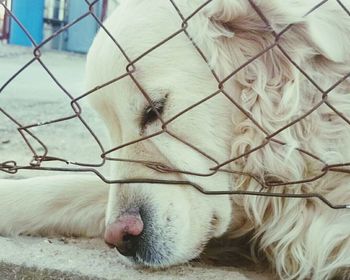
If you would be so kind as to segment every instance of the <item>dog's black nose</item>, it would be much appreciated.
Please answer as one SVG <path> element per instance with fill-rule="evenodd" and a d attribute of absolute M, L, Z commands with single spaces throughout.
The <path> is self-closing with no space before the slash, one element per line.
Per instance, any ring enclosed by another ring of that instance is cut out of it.
<path fill-rule="evenodd" d="M 123 238 L 122 242 L 121 242 L 115 246 L 121 254 L 125 256 L 135 256 L 138 246 L 139 240 L 139 236 L 135 236 L 128 234 L 126 234 Z"/>
<path fill-rule="evenodd" d="M 125 256 L 135 256 L 138 246 L 139 242 L 139 238 L 142 232 L 144 227 L 143 222 L 140 215 L 138 211 L 132 209 L 122 214 L 114 223 L 107 226 L 104 239 L 109 246 L 117 248 L 120 253 Z"/>

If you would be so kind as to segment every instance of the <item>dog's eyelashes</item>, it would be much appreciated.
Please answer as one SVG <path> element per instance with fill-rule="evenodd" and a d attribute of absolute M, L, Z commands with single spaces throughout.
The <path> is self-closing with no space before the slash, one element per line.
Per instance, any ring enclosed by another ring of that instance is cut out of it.
<path fill-rule="evenodd" d="M 150 105 L 146 107 L 143 113 L 141 123 L 141 128 L 145 128 L 147 125 L 152 123 L 158 120 L 158 113 L 160 117 L 163 113 L 166 99 L 164 97 L 164 99 L 154 102 L 153 101 L 153 106 Z"/>

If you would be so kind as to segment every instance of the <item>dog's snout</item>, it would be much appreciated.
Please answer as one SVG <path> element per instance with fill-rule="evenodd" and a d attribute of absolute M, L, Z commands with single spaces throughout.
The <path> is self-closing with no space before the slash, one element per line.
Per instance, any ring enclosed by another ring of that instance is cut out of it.
<path fill-rule="evenodd" d="M 107 226 L 104 239 L 107 244 L 112 247 L 116 247 L 121 254 L 125 256 L 135 256 L 138 246 L 140 236 L 143 230 L 144 226 L 142 219 L 138 211 L 134 209 L 130 209 L 118 217 L 118 219 L 113 223 Z"/>

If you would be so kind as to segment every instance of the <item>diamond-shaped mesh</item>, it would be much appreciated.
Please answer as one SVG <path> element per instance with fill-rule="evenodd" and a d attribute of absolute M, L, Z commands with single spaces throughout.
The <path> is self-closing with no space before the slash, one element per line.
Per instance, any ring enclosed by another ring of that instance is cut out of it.
<path fill-rule="evenodd" d="M 271 26 L 269 20 L 253 0 L 247 0 L 256 13 L 269 29 L 274 38 L 274 42 L 252 57 L 225 77 L 221 78 L 210 65 L 204 52 L 195 42 L 188 31 L 188 27 L 191 23 L 191 19 L 214 0 L 206 1 L 185 18 L 175 0 L 168 0 L 180 18 L 182 23 L 175 32 L 134 59 L 127 55 L 127 50 L 119 43 L 118 38 L 114 38 L 94 12 L 94 6 L 101 1 L 75 0 L 85 2 L 87 7 L 86 12 L 74 21 L 68 23 L 38 45 L 26 29 L 11 11 L 7 7 L 6 1 L 1 0 L 0 4 L 9 18 L 17 23 L 25 33 L 34 46 L 31 59 L 27 62 L 3 84 L 0 85 L 0 94 L 4 94 L 14 79 L 34 63 L 39 63 L 49 76 L 52 81 L 62 92 L 69 99 L 72 113 L 63 117 L 51 118 L 49 114 L 44 122 L 27 124 L 25 125 L 19 121 L 0 105 L 0 111 L 15 127 L 24 140 L 23 144 L 29 148 L 32 154 L 27 165 L 18 165 L 16 161 L 10 158 L 0 163 L 0 171 L 13 174 L 23 169 L 76 172 L 92 172 L 108 183 L 154 183 L 167 185 L 188 185 L 207 195 L 252 195 L 274 197 L 305 198 L 315 198 L 319 199 L 329 206 L 336 209 L 350 208 L 348 205 L 342 205 L 327 200 L 321 193 L 298 193 L 291 191 L 293 186 L 305 184 L 316 181 L 334 172 L 345 173 L 350 173 L 350 163 L 328 164 L 322 157 L 302 148 L 295 148 L 301 155 L 319 163 L 320 169 L 313 176 L 293 181 L 281 181 L 273 179 L 262 179 L 255 174 L 230 169 L 230 164 L 241 159 L 246 158 L 269 145 L 284 146 L 289 144 L 279 140 L 280 133 L 302 121 L 307 121 L 307 117 L 323 106 L 326 106 L 340 118 L 344 120 L 344 126 L 350 125 L 350 120 L 329 101 L 328 97 L 330 93 L 349 77 L 350 72 L 328 88 L 322 88 L 292 57 L 280 43 L 281 39 L 294 25 L 289 25 L 281 31 L 275 31 Z M 276 131 L 270 132 L 244 108 L 238 101 L 234 100 L 226 88 L 226 84 L 255 60 L 273 49 L 278 49 L 289 62 L 316 88 L 320 95 L 320 100 L 311 108 Z M 217 90 L 209 95 L 184 109 L 169 119 L 163 119 L 155 107 L 150 96 L 136 77 L 137 62 L 180 34 L 184 34 L 207 65 L 217 83 Z M 93 17 L 103 31 L 109 36 L 128 63 L 125 73 L 77 97 L 70 93 L 68 86 L 61 83 L 42 59 L 42 48 L 56 37 L 87 17 Z M 83 116 L 81 103 L 84 98 L 113 83 L 117 83 L 126 77 L 131 78 L 134 84 L 156 112 L 161 123 L 161 129 L 153 134 L 141 137 L 107 150 L 100 139 Z M 169 124 L 173 122 L 188 112 L 220 95 L 224 97 L 248 118 L 264 136 L 262 143 L 233 158 L 229 158 L 223 162 L 219 162 L 212 156 L 195 145 L 180 137 L 169 128 Z M 194 176 L 211 176 L 219 172 L 228 172 L 240 176 L 248 177 L 258 182 L 261 186 L 261 191 L 236 190 L 232 191 L 207 191 L 201 186 L 193 182 L 159 179 L 125 179 L 121 180 L 117 178 L 108 179 L 98 171 L 99 167 L 103 166 L 109 161 L 118 161 L 144 165 L 159 172 L 159 178 L 164 173 L 179 173 L 190 174 Z M 133 159 L 117 158 L 110 156 L 113 152 L 145 140 L 165 134 L 195 152 L 200 154 L 212 163 L 212 168 L 206 172 L 202 172 L 190 170 L 180 170 L 160 162 L 153 162 L 141 159 Z M 73 162 L 68 159 L 51 155 L 48 146 L 35 132 L 35 128 L 58 124 L 74 119 L 78 120 L 99 147 L 101 159 L 98 163 L 84 162 Z M 312 14 L 322 7 L 328 0 L 321 1 L 304 16 Z M 350 12 L 341 0 L 336 0 L 340 8 L 350 16 Z M 53 167 L 54 162 L 67 163 L 67 166 Z M 46 166 L 46 162 L 50 162 L 50 167 Z"/>

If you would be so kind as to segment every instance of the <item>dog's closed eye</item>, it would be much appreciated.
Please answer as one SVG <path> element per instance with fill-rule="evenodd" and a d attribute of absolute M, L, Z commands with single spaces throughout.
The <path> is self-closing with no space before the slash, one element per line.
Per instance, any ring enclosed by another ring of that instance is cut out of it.
<path fill-rule="evenodd" d="M 145 108 L 142 115 L 141 124 L 141 128 L 143 129 L 148 125 L 158 120 L 158 115 L 160 116 L 163 114 L 164 108 L 166 102 L 166 98 L 163 98 L 163 99 L 153 102 L 153 106 L 149 105 Z"/>

